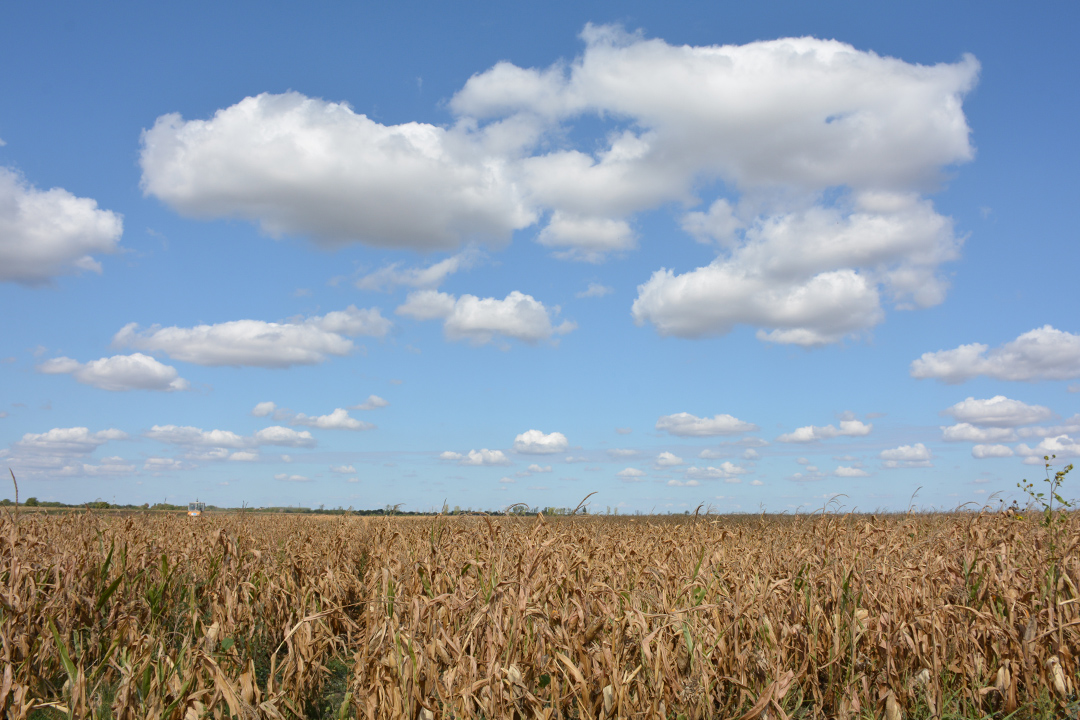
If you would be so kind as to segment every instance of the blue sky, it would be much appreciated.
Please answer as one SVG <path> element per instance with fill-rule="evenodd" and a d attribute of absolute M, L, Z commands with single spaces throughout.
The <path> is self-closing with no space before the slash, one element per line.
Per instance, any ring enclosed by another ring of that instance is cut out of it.
<path fill-rule="evenodd" d="M 61 501 L 171 502 L 404 508 L 570 506 L 594 490 L 593 511 L 814 510 L 839 494 L 844 507 L 905 509 L 917 488 L 916 506 L 944 507 L 1017 497 L 1016 481 L 1040 475 L 1042 454 L 1080 455 L 1080 336 L 1072 274 L 1080 259 L 1077 242 L 1076 4 L 1018 8 L 1002 3 L 594 3 L 349 4 L 18 5 L 5 8 L 0 41 L 0 457 L 19 476 L 21 495 Z"/>

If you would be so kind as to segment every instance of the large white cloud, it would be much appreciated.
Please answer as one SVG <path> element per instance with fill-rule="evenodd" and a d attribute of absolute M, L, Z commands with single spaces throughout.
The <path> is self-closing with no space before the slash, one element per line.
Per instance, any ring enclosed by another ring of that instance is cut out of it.
<path fill-rule="evenodd" d="M 999 347 L 991 349 L 983 343 L 964 344 L 953 349 L 926 353 L 910 364 L 910 375 L 916 378 L 934 378 L 949 384 L 960 383 L 979 376 L 1012 381 L 1064 380 L 1080 377 L 1080 336 L 1045 325 L 1025 333 Z"/>
<path fill-rule="evenodd" d="M 523 454 L 544 454 L 563 453 L 568 449 L 568 440 L 564 434 L 557 432 L 546 434 L 539 430 L 531 429 L 516 436 L 513 446 L 514 451 Z"/>
<path fill-rule="evenodd" d="M 634 180 L 639 202 L 677 199 L 696 174 L 711 173 L 742 185 L 794 184 L 806 187 L 907 185 L 935 178 L 937 168 L 973 157 L 960 100 L 975 82 L 979 65 L 970 55 L 953 65 L 918 66 L 859 50 L 838 41 L 792 38 L 734 46 L 674 46 L 625 33 L 613 26 L 587 26 L 584 31 L 585 53 L 568 65 L 558 64 L 545 70 L 521 69 L 505 61 L 471 79 L 450 103 L 459 114 L 488 119 L 524 114 L 551 120 L 569 119 L 584 114 L 609 114 L 633 120 L 639 131 L 614 136 L 600 160 L 587 165 L 592 174 L 560 192 L 567 196 L 589 192 L 588 203 L 607 198 L 613 209 L 621 207 L 618 199 L 606 196 L 603 180 Z M 664 176 L 650 184 L 646 177 L 650 170 Z"/>
<path fill-rule="evenodd" d="M 1023 402 L 999 395 L 988 399 L 977 399 L 970 397 L 944 410 L 942 414 L 951 416 L 958 421 L 984 427 L 1013 427 L 1035 423 L 1053 417 L 1053 413 L 1048 407 L 1037 405 L 1029 405 Z"/>
<path fill-rule="evenodd" d="M 746 422 L 727 414 L 718 414 L 711 418 L 703 418 L 684 412 L 674 414 L 660 417 L 655 426 L 657 430 L 681 437 L 706 437 L 737 434 L 756 431 L 758 427 L 752 423 Z"/>
<path fill-rule="evenodd" d="M 518 339 L 527 343 L 535 343 L 575 330 L 576 324 L 568 320 L 556 326 L 552 321 L 559 311 L 558 306 L 550 310 L 530 295 L 513 290 L 505 299 L 481 298 L 468 294 L 458 297 L 433 290 L 421 290 L 410 293 L 403 304 L 396 309 L 396 313 L 420 320 L 443 319 L 444 335 L 451 340 L 466 339 L 477 345 L 488 343 L 498 336 Z"/>
<path fill-rule="evenodd" d="M 66 357 L 52 358 L 38 366 L 39 371 L 46 374 L 71 374 L 78 382 L 105 390 L 116 391 L 136 390 L 179 391 L 190 389 L 188 381 L 178 376 L 178 370 L 140 352 L 129 355 L 119 355 L 83 363 Z"/>
<path fill-rule="evenodd" d="M 852 437 L 866 436 L 872 431 L 873 425 L 856 420 L 844 420 L 839 423 L 839 428 L 832 425 L 822 426 L 810 426 L 800 427 L 791 433 L 783 434 L 777 438 L 777 442 L 790 443 L 806 443 L 843 436 Z"/>
<path fill-rule="evenodd" d="M 507 157 L 487 151 L 466 133 L 417 122 L 386 126 L 353 112 L 346 104 L 327 102 L 290 92 L 279 95 L 261 94 L 216 112 L 212 119 L 186 121 L 176 113 L 162 116 L 142 135 L 142 189 L 185 215 L 196 217 L 238 217 L 256 221 L 268 235 L 301 234 L 331 245 L 357 241 L 376 246 L 448 250 L 469 239 L 505 241 L 513 230 L 532 224 L 535 215 L 521 203 L 515 184 L 508 179 Z"/>
<path fill-rule="evenodd" d="M 349 338 L 362 335 L 384 337 L 392 323 L 381 315 L 378 309 L 360 309 L 350 305 L 346 310 L 333 312 L 299 321 L 282 323 L 253 320 L 240 320 L 188 328 L 154 326 L 142 331 L 135 322 L 127 325 L 113 337 L 113 346 L 134 348 L 151 352 L 163 352 L 173 359 L 208 366 L 239 366 L 282 367 L 316 364 L 324 361 L 328 355 L 343 356 L 349 354 L 355 347 Z"/>
<path fill-rule="evenodd" d="M 34 286 L 46 284 L 56 276 L 88 271 L 99 273 L 103 270 L 93 254 L 116 253 L 122 232 L 122 216 L 110 211 L 99 209 L 94 199 L 80 198 L 61 188 L 44 191 L 34 187 L 12 170 L 0 166 L 0 280 Z"/>
<path fill-rule="evenodd" d="M 876 192 L 857 195 L 852 212 L 846 215 L 838 209 L 817 207 L 758 219 L 747 229 L 739 245 L 709 265 L 681 274 L 662 268 L 640 287 L 631 312 L 637 323 L 651 322 L 661 334 L 688 337 L 728 333 L 737 323 L 758 326 L 760 340 L 809 346 L 831 343 L 876 325 L 882 318 L 881 296 L 884 291 L 898 305 L 925 307 L 942 302 L 947 283 L 936 275 L 939 264 L 957 258 L 959 243 L 948 220 L 934 213 L 929 204 L 911 195 Z"/>
<path fill-rule="evenodd" d="M 616 28 L 588 26 L 583 34 L 586 52 L 571 63 L 542 70 L 520 68 L 505 62 L 471 79 L 450 105 L 461 114 L 482 119 L 515 120 L 532 131 L 537 123 L 559 128 L 586 114 L 620 119 L 604 147 L 592 154 L 568 147 L 523 159 L 521 181 L 533 203 L 555 209 L 538 240 L 572 248 L 562 256 L 588 260 L 633 242 L 626 220 L 632 214 L 673 201 L 694 205 L 694 187 L 703 180 L 720 179 L 742 196 L 734 203 L 721 197 L 705 211 L 692 210 L 682 219 L 684 229 L 702 242 L 716 242 L 725 253 L 711 265 L 683 275 L 662 269 L 640 288 L 633 315 L 639 323 L 652 322 L 661 333 L 685 336 L 723 334 L 739 323 L 760 326 L 762 340 L 809 345 L 833 342 L 881 322 L 880 294 L 905 307 L 939 304 L 948 286 L 938 271 L 941 264 L 956 258 L 960 243 L 949 221 L 919 195 L 932 185 L 942 168 L 973 157 L 961 100 L 977 79 L 978 63 L 969 55 L 956 64 L 912 65 L 833 41 L 797 38 L 734 46 L 686 47 L 626 34 Z M 822 199 L 827 188 L 846 189 L 835 203 Z"/>
<path fill-rule="evenodd" d="M 703 284 L 725 283 L 728 277 L 747 276 L 740 299 L 749 306 L 727 317 L 675 321 L 672 316 L 697 314 L 698 301 L 639 304 L 637 317 L 673 334 L 721 333 L 740 322 L 762 326 L 773 341 L 815 344 L 867 328 L 880 320 L 877 295 L 883 290 L 902 305 L 939 303 L 945 288 L 937 267 L 955 256 L 958 243 L 949 222 L 919 196 L 933 187 L 943 168 L 973 157 L 962 100 L 977 79 L 978 63 L 970 55 L 953 64 L 913 65 L 834 41 L 793 38 L 735 46 L 675 46 L 608 27 L 587 26 L 582 34 L 586 47 L 578 59 L 532 70 L 503 62 L 472 77 L 448 104 L 457 120 L 447 129 L 419 123 L 384 126 L 339 104 L 288 93 L 247 98 L 205 120 L 185 121 L 177 115 L 163 115 L 143 137 L 143 188 L 183 213 L 203 217 L 242 217 L 258 221 L 269 234 L 302 233 L 331 244 L 356 240 L 376 245 L 424 249 L 456 247 L 469 238 L 501 239 L 544 218 L 536 239 L 566 259 L 593 261 L 634 247 L 633 215 L 665 204 L 686 206 L 685 228 L 698 238 L 715 239 L 734 253 L 727 272 L 704 277 Z M 863 283 L 847 323 L 830 323 L 825 310 L 784 313 L 776 305 L 810 293 L 815 307 L 823 303 L 820 275 L 856 271 Z M 701 211 L 695 189 L 720 181 L 739 199 Z M 587 137 L 575 148 L 575 123 L 603 122 L 606 138 Z M 748 302 L 755 282 L 765 282 L 777 295 L 762 308 Z M 778 256 L 793 240 L 800 249 L 783 268 L 759 260 Z M 389 272 L 370 283 L 395 280 Z"/>

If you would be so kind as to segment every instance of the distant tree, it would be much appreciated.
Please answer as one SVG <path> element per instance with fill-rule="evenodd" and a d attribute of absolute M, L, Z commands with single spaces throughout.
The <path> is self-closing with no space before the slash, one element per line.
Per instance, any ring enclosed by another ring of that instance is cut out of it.
<path fill-rule="evenodd" d="M 39 507 L 39 502 L 36 497 L 30 497 L 23 503 L 27 507 Z"/>

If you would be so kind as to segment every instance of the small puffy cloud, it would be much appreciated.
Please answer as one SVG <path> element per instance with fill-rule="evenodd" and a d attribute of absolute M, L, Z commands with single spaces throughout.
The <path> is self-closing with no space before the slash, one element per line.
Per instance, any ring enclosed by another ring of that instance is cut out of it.
<path fill-rule="evenodd" d="M 144 434 L 148 438 L 162 442 L 188 448 L 187 458 L 208 461 L 227 459 L 236 452 L 252 450 L 261 446 L 312 447 L 317 443 L 309 432 L 305 431 L 300 432 L 280 426 L 273 426 L 263 429 L 248 437 L 229 431 L 215 429 L 208 432 L 193 426 L 156 425 Z M 238 460 L 255 459 L 246 455 L 241 454 L 234 458 Z"/>
<path fill-rule="evenodd" d="M 834 475 L 838 477 L 852 478 L 853 477 L 868 477 L 870 473 L 860 468 L 845 466 L 839 466 L 834 470 Z"/>
<path fill-rule="evenodd" d="M 186 121 L 178 114 L 162 115 L 142 137 L 142 187 L 145 194 L 155 196 L 184 215 L 201 218 L 233 217 L 254 220 L 268 235 L 301 234 L 331 247 L 358 241 L 373 246 L 422 250 L 451 249 L 471 239 L 499 242 L 508 240 L 513 230 L 532 224 L 536 215 L 521 203 L 520 193 L 508 176 L 507 159 L 471 142 L 465 131 L 415 122 L 385 126 L 352 111 L 348 106 L 290 93 L 262 94 L 217 111 L 211 119 Z"/>
<path fill-rule="evenodd" d="M 153 472 L 163 472 L 180 471 L 192 468 L 193 466 L 176 459 L 159 457 L 148 457 L 144 463 L 143 470 Z"/>
<path fill-rule="evenodd" d="M 988 345 L 977 343 L 962 345 L 954 349 L 926 353 L 911 363 L 910 374 L 916 378 L 934 378 L 949 384 L 961 383 L 979 376 L 1011 381 L 1065 380 L 1080 377 L 1080 336 L 1045 325 L 1027 332 L 997 348 L 990 349 Z"/>
<path fill-rule="evenodd" d="M 808 443 L 842 436 L 851 437 L 866 436 L 871 432 L 873 425 L 856 420 L 841 420 L 838 428 L 832 425 L 822 426 L 810 426 L 800 427 L 791 433 L 783 434 L 777 438 L 777 442 L 790 443 Z"/>
<path fill-rule="evenodd" d="M 269 445 L 291 447 L 315 447 L 316 441 L 308 431 L 298 431 L 280 426 L 272 426 L 258 431 L 252 436 L 252 441 L 257 445 Z"/>
<path fill-rule="evenodd" d="M 319 416 L 309 416 L 302 413 L 297 414 L 291 419 L 292 424 L 312 427 L 320 429 L 332 429 L 362 431 L 374 428 L 373 424 L 360 421 L 349 416 L 348 411 L 343 408 L 337 408 L 331 414 Z"/>
<path fill-rule="evenodd" d="M 335 466 L 330 466 L 330 471 L 334 473 L 341 474 L 354 474 L 356 471 L 353 465 L 339 465 Z"/>
<path fill-rule="evenodd" d="M 151 439 L 170 444 L 189 446 L 228 448 L 242 448 L 251 444 L 250 439 L 230 431 L 216 430 L 205 431 L 199 428 L 191 426 L 161 425 L 155 425 L 144 435 Z"/>
<path fill-rule="evenodd" d="M 930 450 L 922 443 L 917 443 L 913 445 L 905 445 L 882 451 L 879 456 L 883 461 L 883 467 L 890 469 L 924 467 L 931 467 L 932 456 Z"/>
<path fill-rule="evenodd" d="M 722 479 L 729 480 L 743 474 L 747 474 L 749 470 L 729 461 L 724 461 L 719 467 L 709 466 L 704 468 L 692 467 L 688 468 L 685 473 L 685 477 L 689 478 L 706 479 Z"/>
<path fill-rule="evenodd" d="M 269 401 L 259 403 L 251 410 L 251 415 L 255 417 L 266 417 L 274 414 L 276 407 L 276 403 Z"/>
<path fill-rule="evenodd" d="M 450 452 L 445 452 L 440 455 L 440 459 L 458 460 L 460 465 L 467 466 L 492 466 L 509 465 L 510 461 L 502 451 L 498 450 L 490 450 L 485 448 L 480 450 L 470 450 L 466 455 Z"/>
<path fill-rule="evenodd" d="M 984 427 L 1013 427 L 1032 424 L 1053 417 L 1053 413 L 1048 407 L 1037 405 L 1029 405 L 1021 401 L 1013 400 L 1001 395 L 988 399 L 977 399 L 970 397 L 944 410 L 941 414 L 951 416 L 961 422 Z"/>
<path fill-rule="evenodd" d="M 513 338 L 532 344 L 571 332 L 577 325 L 567 320 L 553 326 L 553 318 L 559 313 L 559 308 L 548 309 L 533 297 L 514 290 L 503 300 L 465 295 L 458 297 L 432 290 L 421 290 L 408 294 L 405 303 L 396 309 L 396 313 L 420 320 L 442 319 L 445 337 L 451 340 L 467 340 L 476 345 L 487 344 L 497 337 Z"/>
<path fill-rule="evenodd" d="M 552 472 L 552 466 L 548 465 L 547 466 L 543 466 L 536 464 L 532 464 L 528 466 L 527 471 L 530 473 L 545 473 Z"/>
<path fill-rule="evenodd" d="M 114 428 L 91 433 L 86 427 L 55 428 L 43 433 L 25 433 L 19 441 L 12 444 L 12 449 L 0 451 L 0 456 L 21 476 L 26 475 L 32 478 L 51 477 L 75 477 L 125 475 L 135 471 L 135 467 L 119 457 L 106 458 L 96 465 L 84 462 L 87 457 L 100 447 L 113 440 L 123 440 L 128 437 L 126 433 Z"/>
<path fill-rule="evenodd" d="M 716 243 L 722 247 L 729 248 L 736 245 L 738 241 L 736 232 L 743 228 L 743 223 L 735 216 L 734 209 L 730 202 L 723 198 L 716 199 L 706 212 L 694 211 L 683 216 L 682 223 L 682 228 L 696 240 L 704 244 Z"/>
<path fill-rule="evenodd" d="M 176 369 L 140 352 L 129 355 L 117 355 L 84 363 L 65 357 L 53 358 L 38 366 L 38 371 L 47 374 L 70 374 L 80 383 L 110 391 L 151 390 L 170 392 L 187 390 L 190 386 L 187 380 L 179 377 Z"/>
<path fill-rule="evenodd" d="M 92 433 L 85 427 L 73 427 L 71 428 L 55 428 L 43 433 L 27 433 L 13 445 L 17 455 L 28 454 L 77 457 L 90 454 L 100 446 L 110 441 L 127 439 L 127 434 L 117 429 L 109 429 Z"/>
<path fill-rule="evenodd" d="M 684 481 L 677 479 L 672 479 L 667 482 L 667 486 L 678 487 L 696 487 L 700 486 L 700 482 L 698 480 L 692 479 Z"/>
<path fill-rule="evenodd" d="M 616 473 L 617 477 L 627 482 L 631 482 L 638 481 L 646 476 L 645 472 L 636 468 L 628 467 Z"/>
<path fill-rule="evenodd" d="M 235 451 L 228 456 L 228 460 L 234 462 L 252 462 L 259 459 L 259 453 L 256 451 Z"/>
<path fill-rule="evenodd" d="M 1045 438 L 1033 448 L 1023 443 L 1015 447 L 1015 454 L 1027 458 L 1040 458 L 1044 456 L 1055 455 L 1060 458 L 1080 456 L 1080 441 L 1074 439 L 1067 435 Z"/>
<path fill-rule="evenodd" d="M 657 466 L 662 468 L 678 466 L 683 464 L 683 459 L 670 452 L 665 451 L 659 454 L 655 462 Z"/>
<path fill-rule="evenodd" d="M 555 211 L 552 215 L 548 223 L 538 235 L 537 242 L 545 246 L 557 249 L 555 256 L 561 259 L 598 263 L 603 261 L 609 253 L 624 252 L 636 248 L 635 236 L 629 224 L 625 220 L 584 215 Z"/>
<path fill-rule="evenodd" d="M 378 409 L 389 406 L 390 403 L 384 399 L 376 395 L 372 394 L 363 402 L 348 409 L 357 410 L 365 410 L 365 411 Z"/>
<path fill-rule="evenodd" d="M 698 457 L 702 459 L 716 459 L 728 456 L 731 454 L 723 450 L 713 449 L 706 448 L 699 452 Z"/>
<path fill-rule="evenodd" d="M 752 461 L 760 458 L 760 454 L 756 450 L 752 448 L 747 448 L 742 454 L 743 459 Z"/>
<path fill-rule="evenodd" d="M 973 446 L 971 451 L 972 457 L 979 459 L 1013 457 L 1014 451 L 1006 445 L 998 444 L 978 444 Z"/>
<path fill-rule="evenodd" d="M 1009 428 L 979 428 L 967 423 L 959 423 L 954 425 L 942 427 L 943 435 L 943 440 L 953 442 L 991 443 L 1012 441 L 1016 439 L 1016 432 Z"/>
<path fill-rule="evenodd" d="M 613 458 L 621 458 L 634 457 L 640 454 L 640 451 L 634 449 L 622 448 L 613 448 L 606 451 L 609 456 Z"/>
<path fill-rule="evenodd" d="M 431 289 L 437 287 L 450 275 L 473 266 L 481 255 L 477 251 L 469 249 L 426 267 L 420 268 L 402 268 L 400 263 L 392 263 L 361 278 L 354 283 L 358 289 L 376 291 L 389 290 L 397 286 L 404 286 L 421 289 Z"/>
<path fill-rule="evenodd" d="M 503 484 L 512 484 L 517 482 L 515 478 L 503 476 L 505 477 L 500 478 L 499 482 Z"/>
<path fill-rule="evenodd" d="M 88 271 L 101 274 L 102 267 L 93 254 L 109 254 L 118 252 L 123 220 L 119 214 L 99 209 L 94 199 L 80 198 L 61 188 L 54 188 L 43 191 L 29 184 L 18 173 L 0 166 L 0 282 L 11 282 L 29 286 L 47 285 L 56 277 Z"/>
<path fill-rule="evenodd" d="M 701 418 L 685 412 L 661 416 L 656 423 L 656 429 L 674 435 L 682 437 L 706 437 L 737 434 L 755 431 L 759 428 L 752 423 L 745 422 L 727 414 L 718 414 L 711 418 Z"/>
<path fill-rule="evenodd" d="M 516 436 L 513 447 L 514 451 L 523 454 L 551 454 L 565 452 L 568 447 L 568 440 L 562 433 L 556 432 L 545 434 L 539 430 L 531 429 Z"/>
<path fill-rule="evenodd" d="M 240 320 L 188 328 L 154 326 L 142 331 L 135 322 L 127 325 L 112 338 L 114 346 L 166 353 L 172 359 L 208 366 L 250 366 L 280 368 L 321 363 L 330 355 L 346 356 L 355 348 L 348 336 L 365 335 L 383 337 L 391 327 L 390 321 L 382 317 L 378 309 L 362 310 L 350 305 L 346 310 L 333 312 L 321 317 L 312 317 L 302 321 L 282 323 L 253 320 Z"/>
<path fill-rule="evenodd" d="M 585 290 L 577 293 L 576 298 L 586 298 L 603 297 L 614 292 L 613 288 L 592 281 Z"/>
<path fill-rule="evenodd" d="M 311 482 L 310 478 L 301 475 L 281 473 L 274 475 L 274 479 L 280 481 L 302 483 Z"/>
<path fill-rule="evenodd" d="M 1055 436 L 1065 434 L 1070 435 L 1080 433 L 1080 413 L 1065 420 L 1062 424 L 1051 426 L 1037 426 L 1021 428 L 1017 429 L 1016 434 L 1022 438 Z"/>

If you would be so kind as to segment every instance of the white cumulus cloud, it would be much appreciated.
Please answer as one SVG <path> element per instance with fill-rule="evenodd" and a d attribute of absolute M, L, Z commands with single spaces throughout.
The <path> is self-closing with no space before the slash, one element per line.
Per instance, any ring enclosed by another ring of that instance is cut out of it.
<path fill-rule="evenodd" d="M 1001 395 L 997 395 L 989 399 L 977 399 L 970 397 L 944 410 L 941 414 L 951 416 L 958 421 L 984 427 L 1014 427 L 1039 422 L 1053 417 L 1053 413 L 1048 407 L 1037 405 L 1029 405 L 1021 401 L 1013 400 Z"/>
<path fill-rule="evenodd" d="M 911 364 L 910 375 L 916 378 L 934 378 L 949 384 L 961 383 L 979 376 L 1011 381 L 1064 380 L 1080 377 L 1080 336 L 1045 325 L 1027 332 L 997 348 L 980 343 L 961 345 L 955 349 L 925 353 Z"/>
<path fill-rule="evenodd" d="M 55 277 L 87 271 L 101 273 L 102 269 L 94 254 L 117 253 L 122 232 L 122 217 L 117 213 L 99 209 L 94 199 L 78 197 L 61 188 L 41 190 L 29 184 L 18 173 L 0 166 L 0 280 L 31 286 L 48 285 Z"/>
<path fill-rule="evenodd" d="M 114 346 L 166 353 L 172 359 L 208 366 L 250 366 L 283 368 L 295 365 L 308 365 L 322 363 L 328 355 L 343 356 L 351 353 L 355 346 L 348 337 L 363 335 L 382 337 L 389 331 L 392 322 L 382 317 L 378 309 L 361 309 L 351 306 L 343 311 L 337 311 L 296 322 L 278 323 L 247 319 L 187 328 L 154 326 L 142 331 L 135 322 L 127 325 L 112 338 Z"/>
<path fill-rule="evenodd" d="M 656 465 L 661 468 L 678 466 L 683 464 L 683 459 L 670 452 L 665 451 L 659 454 L 655 462 Z"/>
<path fill-rule="evenodd" d="M 1044 456 L 1055 455 L 1059 458 L 1074 457 L 1080 456 L 1080 440 L 1073 439 L 1068 435 L 1060 435 L 1060 436 L 1044 438 L 1039 444 L 1032 448 L 1022 443 L 1015 447 L 1015 453 L 1021 457 L 1038 459 Z"/>
<path fill-rule="evenodd" d="M 905 445 L 882 451 L 879 456 L 883 461 L 883 467 L 891 469 L 922 467 L 931 467 L 932 453 L 923 443 L 917 443 L 913 445 Z"/>
<path fill-rule="evenodd" d="M 860 468 L 845 466 L 839 466 L 834 470 L 834 475 L 838 477 L 844 477 L 848 478 L 859 477 L 868 477 L 870 473 Z"/>
<path fill-rule="evenodd" d="M 83 363 L 66 357 L 52 358 L 38 366 L 39 371 L 46 374 L 70 374 L 80 383 L 111 391 L 146 390 L 169 391 L 182 391 L 190 388 L 188 381 L 179 377 L 178 370 L 140 352 L 129 355 L 119 355 Z"/>
<path fill-rule="evenodd" d="M 977 444 L 972 447 L 971 453 L 974 458 L 979 459 L 1013 457 L 1014 451 L 1006 445 L 998 444 Z"/>
<path fill-rule="evenodd" d="M 551 454 L 565 452 L 568 447 L 568 441 L 565 435 L 559 432 L 554 432 L 546 434 L 539 430 L 531 429 L 516 436 L 513 447 L 514 451 L 523 454 Z"/>
<path fill-rule="evenodd" d="M 485 448 L 480 450 L 471 450 L 460 459 L 460 465 L 479 466 L 509 465 L 510 461 L 502 451 L 498 450 L 490 450 Z"/>
<path fill-rule="evenodd" d="M 363 402 L 354 406 L 352 406 L 348 409 L 361 410 L 365 410 L 365 411 L 378 409 L 389 406 L 390 403 L 384 399 L 376 395 L 372 394 Z"/>
<path fill-rule="evenodd" d="M 1017 436 L 1015 431 L 1009 428 L 980 428 L 968 423 L 958 423 L 954 425 L 942 427 L 943 435 L 943 440 L 953 442 L 966 442 L 985 443 L 1006 442 L 1015 440 Z"/>
<path fill-rule="evenodd" d="M 255 417 L 266 417 L 275 413 L 276 405 L 273 401 L 259 402 L 251 411 L 251 415 Z"/>
<path fill-rule="evenodd" d="M 330 414 L 318 416 L 309 416 L 302 413 L 297 414 L 291 419 L 292 424 L 324 429 L 332 429 L 362 431 L 373 429 L 375 425 L 357 420 L 349 416 L 348 411 L 343 408 L 337 408 Z"/>
<path fill-rule="evenodd" d="M 844 420 L 839 423 L 839 428 L 832 425 L 822 426 L 810 426 L 800 427 L 791 433 L 783 434 L 777 438 L 777 442 L 790 443 L 806 443 L 843 436 L 853 437 L 866 436 L 871 432 L 873 425 L 856 420 Z"/>
<path fill-rule="evenodd" d="M 481 298 L 468 294 L 458 297 L 433 290 L 421 290 L 409 294 L 404 303 L 395 312 L 420 320 L 442 319 L 445 337 L 451 340 L 465 339 L 476 345 L 486 344 L 497 337 L 514 338 L 531 344 L 570 332 L 576 328 L 576 324 L 568 320 L 553 326 L 553 318 L 559 313 L 559 308 L 548 309 L 533 297 L 517 291 L 511 292 L 505 299 Z"/>
<path fill-rule="evenodd" d="M 685 412 L 660 417 L 655 425 L 656 429 L 673 435 L 685 437 L 706 437 L 737 434 L 755 431 L 759 428 L 752 423 L 745 422 L 727 414 L 718 414 L 711 418 L 701 418 Z"/>
<path fill-rule="evenodd" d="M 520 191 L 508 176 L 508 157 L 485 149 L 464 131 L 415 122 L 386 126 L 353 112 L 346 104 L 327 102 L 290 92 L 248 97 L 205 120 L 185 120 L 176 113 L 161 116 L 142 136 L 142 186 L 145 194 L 155 196 L 184 215 L 201 218 L 234 217 L 256 221 L 268 235 L 301 234 L 331 247 L 356 241 L 375 246 L 429 250 L 454 248 L 471 239 L 506 242 L 513 230 L 532 224 L 536 215 L 521 202 Z"/>
<path fill-rule="evenodd" d="M 617 477 L 627 482 L 631 482 L 638 481 L 647 475 L 645 472 L 636 468 L 628 467 L 616 473 Z"/>
<path fill-rule="evenodd" d="M 746 474 L 750 471 L 745 468 L 729 461 L 724 461 L 719 467 L 709 466 L 704 468 L 694 467 L 688 468 L 685 473 L 685 477 L 689 478 L 706 479 L 721 479 L 730 480 L 740 475 Z"/>

